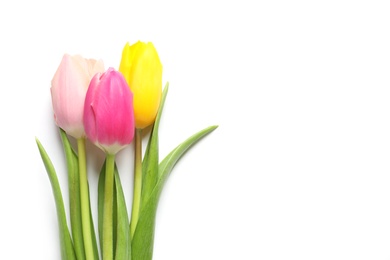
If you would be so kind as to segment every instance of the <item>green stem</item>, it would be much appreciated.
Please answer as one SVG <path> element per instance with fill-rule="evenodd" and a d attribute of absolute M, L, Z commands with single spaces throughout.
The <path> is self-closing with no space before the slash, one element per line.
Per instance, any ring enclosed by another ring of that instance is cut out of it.
<path fill-rule="evenodd" d="M 86 260 L 94 260 L 94 253 L 92 239 L 91 235 L 92 233 L 91 218 L 89 208 L 90 210 L 89 192 L 88 187 L 87 172 L 86 161 L 86 157 L 85 138 L 77 138 L 78 152 L 79 163 L 80 185 L 80 189 L 81 211 L 82 225 L 84 244 L 85 248 Z"/>
<path fill-rule="evenodd" d="M 105 186 L 104 195 L 103 218 L 103 260 L 112 260 L 113 258 L 113 206 L 114 184 L 114 175 L 115 159 L 115 155 L 111 154 L 107 154 L 106 159 L 106 165 Z"/>
<path fill-rule="evenodd" d="M 131 237 L 132 239 L 136 228 L 136 227 L 138 220 L 139 215 L 141 198 L 142 186 L 142 129 L 136 129 L 135 136 L 135 164 L 134 183 L 133 196 L 132 213 L 130 227 Z"/>

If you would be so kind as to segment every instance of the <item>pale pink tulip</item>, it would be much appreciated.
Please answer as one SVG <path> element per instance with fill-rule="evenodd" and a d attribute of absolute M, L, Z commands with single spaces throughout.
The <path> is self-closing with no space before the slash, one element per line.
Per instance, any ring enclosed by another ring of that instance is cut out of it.
<path fill-rule="evenodd" d="M 86 135 L 92 142 L 108 154 L 115 154 L 127 145 L 133 140 L 135 128 L 133 104 L 133 95 L 122 74 L 110 67 L 104 74 L 99 73 L 94 76 L 90 83 L 86 96 L 84 108 L 84 124 Z"/>
<path fill-rule="evenodd" d="M 83 114 L 85 97 L 91 79 L 97 72 L 104 72 L 104 65 L 102 60 L 86 59 L 78 55 L 70 56 L 72 55 L 65 54 L 51 82 L 51 88 L 52 102 L 56 124 L 71 136 L 78 138 L 85 136 L 85 133 L 83 123 Z"/>

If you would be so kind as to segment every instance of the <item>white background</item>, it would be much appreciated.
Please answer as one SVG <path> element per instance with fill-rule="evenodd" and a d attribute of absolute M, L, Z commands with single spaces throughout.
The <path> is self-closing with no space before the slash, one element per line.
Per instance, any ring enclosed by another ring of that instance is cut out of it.
<path fill-rule="evenodd" d="M 0 96 L 2 165 L 0 187 L 0 259 L 60 259 L 58 232 L 55 206 L 49 181 L 35 143 L 35 136 L 41 140 L 56 167 L 65 197 L 67 192 L 64 158 L 58 132 L 53 120 L 50 92 L 50 82 L 64 53 L 79 54 L 89 58 L 102 58 L 107 66 L 118 68 L 122 49 L 126 42 L 153 41 L 164 66 L 164 82 L 170 81 L 170 88 L 160 128 L 160 153 L 162 157 L 188 136 L 207 126 L 217 124 L 219 128 L 193 148 L 174 169 L 163 193 L 158 210 L 154 260 L 245 259 L 265 260 L 284 259 L 368 260 L 390 259 L 390 7 L 389 1 L 248 1 L 55 1 L 20 1 L 2 1 L 0 5 Z M 132 146 L 119 153 L 117 158 L 129 206 L 132 192 Z M 103 161 L 103 154 L 88 143 L 91 153 L 88 157 L 93 209 L 96 215 L 96 172 Z"/>

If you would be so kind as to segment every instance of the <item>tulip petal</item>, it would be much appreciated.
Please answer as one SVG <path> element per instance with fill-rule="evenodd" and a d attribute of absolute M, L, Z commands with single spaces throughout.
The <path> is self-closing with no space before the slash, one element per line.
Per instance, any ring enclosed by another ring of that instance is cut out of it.
<path fill-rule="evenodd" d="M 139 41 L 131 46 L 127 43 L 125 46 L 122 53 L 122 57 L 119 70 L 124 76 L 134 95 L 134 111 L 136 128 L 142 129 L 150 125 L 154 122 L 158 109 L 161 97 L 162 89 L 162 65 L 156 50 L 151 42 L 145 43 Z"/>
<path fill-rule="evenodd" d="M 77 139 L 84 136 L 83 115 L 85 97 L 89 83 L 93 75 L 104 70 L 104 66 L 101 60 L 97 61 L 92 59 L 87 60 L 79 55 L 72 56 L 68 54 L 65 54 L 51 82 L 52 87 L 51 88 L 52 102 L 55 120 L 57 125 L 69 134 Z"/>
<path fill-rule="evenodd" d="M 84 108 L 84 125 L 87 137 L 99 147 L 107 153 L 114 154 L 130 143 L 134 136 L 134 116 L 132 103 L 133 96 L 123 76 L 118 72 L 110 67 L 104 74 L 96 74 L 92 80 L 86 96 Z"/>

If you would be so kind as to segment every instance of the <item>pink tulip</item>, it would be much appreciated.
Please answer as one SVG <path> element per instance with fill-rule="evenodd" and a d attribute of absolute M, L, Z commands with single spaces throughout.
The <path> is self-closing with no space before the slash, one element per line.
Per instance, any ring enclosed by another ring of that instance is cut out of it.
<path fill-rule="evenodd" d="M 73 56 L 65 54 L 51 82 L 52 86 L 51 88 L 52 102 L 56 124 L 71 136 L 78 138 L 85 136 L 85 133 L 83 123 L 83 114 L 85 97 L 91 78 L 98 72 L 104 72 L 104 65 L 102 60 L 86 59 L 78 55 Z"/>
<path fill-rule="evenodd" d="M 110 67 L 104 74 L 98 73 L 92 79 L 87 92 L 84 107 L 84 125 L 86 134 L 88 138 L 104 151 L 109 154 L 115 154 L 131 142 L 134 136 L 135 127 L 133 105 L 133 95 L 124 78 L 121 73 Z"/>

